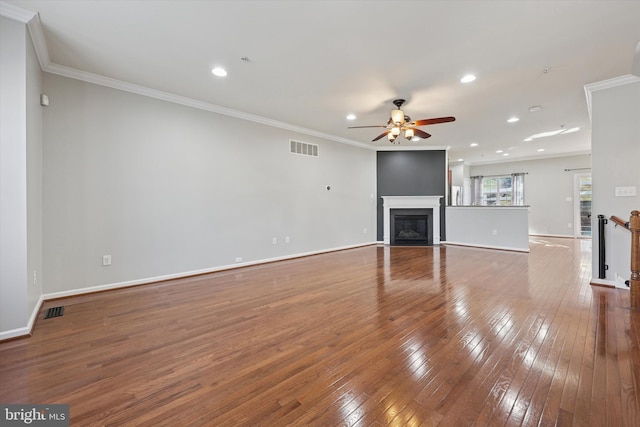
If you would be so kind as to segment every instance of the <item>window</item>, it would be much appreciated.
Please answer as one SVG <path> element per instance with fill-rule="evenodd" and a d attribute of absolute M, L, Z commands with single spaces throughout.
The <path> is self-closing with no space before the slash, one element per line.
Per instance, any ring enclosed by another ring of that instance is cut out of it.
<path fill-rule="evenodd" d="M 515 173 L 515 174 L 500 176 L 490 176 L 486 177 L 480 176 L 472 177 L 472 185 L 474 190 L 472 196 L 472 204 L 484 206 L 501 206 L 524 205 L 524 173 Z"/>

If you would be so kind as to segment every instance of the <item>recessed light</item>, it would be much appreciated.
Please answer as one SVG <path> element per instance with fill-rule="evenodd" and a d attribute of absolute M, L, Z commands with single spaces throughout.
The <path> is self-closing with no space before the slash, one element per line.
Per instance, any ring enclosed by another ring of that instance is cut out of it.
<path fill-rule="evenodd" d="M 533 138 L 529 137 L 525 139 L 522 141 L 528 142 L 533 141 Z"/>
<path fill-rule="evenodd" d="M 503 150 L 497 150 L 496 153 L 498 153 L 498 154 L 503 152 Z"/>
<path fill-rule="evenodd" d="M 476 142 L 472 143 L 469 145 L 472 147 L 477 147 L 478 145 L 478 143 L 474 143 Z"/>
<path fill-rule="evenodd" d="M 460 162 L 464 161 L 464 159 L 462 158 L 458 158 L 457 161 Z"/>
<path fill-rule="evenodd" d="M 519 118 L 514 116 L 514 117 L 509 118 L 507 121 L 509 123 L 514 123 L 519 121 Z"/>
<path fill-rule="evenodd" d="M 503 156 L 509 156 L 509 153 L 503 153 Z"/>
<path fill-rule="evenodd" d="M 468 83 L 473 82 L 476 78 L 476 76 L 471 74 L 467 74 L 461 78 L 460 82 L 464 83 Z"/>
<path fill-rule="evenodd" d="M 536 151 L 541 152 L 545 151 L 545 149 L 543 148 L 541 148 Z"/>
<path fill-rule="evenodd" d="M 421 140 L 420 139 L 419 137 L 415 137 L 415 136 L 411 139 L 412 142 L 416 142 Z"/>
<path fill-rule="evenodd" d="M 212 69 L 212 73 L 217 76 L 220 77 L 228 76 L 227 75 L 227 71 L 224 69 L 220 67 L 216 67 Z"/>
<path fill-rule="evenodd" d="M 354 114 L 350 114 L 346 116 L 346 119 L 349 120 L 354 120 L 356 119 L 356 115 Z"/>
<path fill-rule="evenodd" d="M 543 108 L 539 106 L 533 106 L 529 108 L 529 112 L 531 112 L 531 113 L 540 111 Z"/>

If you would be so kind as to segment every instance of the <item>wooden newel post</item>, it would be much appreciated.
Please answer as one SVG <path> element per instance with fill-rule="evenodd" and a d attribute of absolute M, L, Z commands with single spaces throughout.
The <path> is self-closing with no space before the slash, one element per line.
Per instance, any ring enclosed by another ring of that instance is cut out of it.
<path fill-rule="evenodd" d="M 631 212 L 631 214 L 629 225 L 629 229 L 631 232 L 631 267 L 630 290 L 630 304 L 632 309 L 640 309 L 640 211 L 635 210 Z"/>

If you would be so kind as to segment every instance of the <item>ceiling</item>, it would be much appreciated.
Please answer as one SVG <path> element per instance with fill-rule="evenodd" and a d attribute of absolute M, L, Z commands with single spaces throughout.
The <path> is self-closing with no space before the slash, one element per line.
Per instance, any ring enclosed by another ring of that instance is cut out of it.
<path fill-rule="evenodd" d="M 191 99 L 209 105 L 334 136 L 338 140 L 371 146 L 391 146 L 386 138 L 370 143 L 383 129 L 346 129 L 350 126 L 386 124 L 394 98 L 407 99 L 403 109 L 413 120 L 454 115 L 457 121 L 423 127 L 433 137 L 416 143 L 399 138 L 402 149 L 411 146 L 450 147 L 450 160 L 473 164 L 590 152 L 590 124 L 584 85 L 631 73 L 636 47 L 640 39 L 640 1 L 366 1 L 290 1 L 268 0 L 199 1 L 179 0 L 108 1 L 8 0 L 2 3 L 39 13 L 50 64 L 70 75 L 84 76 L 88 73 Z M 563 128 L 581 128 L 577 132 L 523 141 L 532 135 Z M 229 73 L 224 79 L 211 74 L 213 66 L 223 66 Z M 473 83 L 462 84 L 459 79 L 469 72 L 478 76 Z M 521 118 L 517 123 L 506 123 L 511 115 Z M 358 116 L 353 122 L 345 119 L 350 112 Z M 532 106 L 542 107 L 540 111 L 528 112 Z"/>

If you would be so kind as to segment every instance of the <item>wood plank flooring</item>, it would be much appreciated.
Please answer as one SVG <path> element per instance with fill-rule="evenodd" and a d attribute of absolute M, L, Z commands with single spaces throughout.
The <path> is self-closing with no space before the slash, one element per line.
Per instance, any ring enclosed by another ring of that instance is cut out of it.
<path fill-rule="evenodd" d="M 157 426 L 283 426 L 287 425 L 352 426 L 640 426 L 640 312 L 630 311 L 627 291 L 590 286 L 591 268 L 590 240 L 531 238 L 531 254 L 450 246 L 432 247 L 366 247 L 167 282 L 46 302 L 31 338 L 0 343 L 0 403 L 69 403 L 72 425 Z M 65 305 L 64 316 L 43 320 L 45 308 Z"/>

